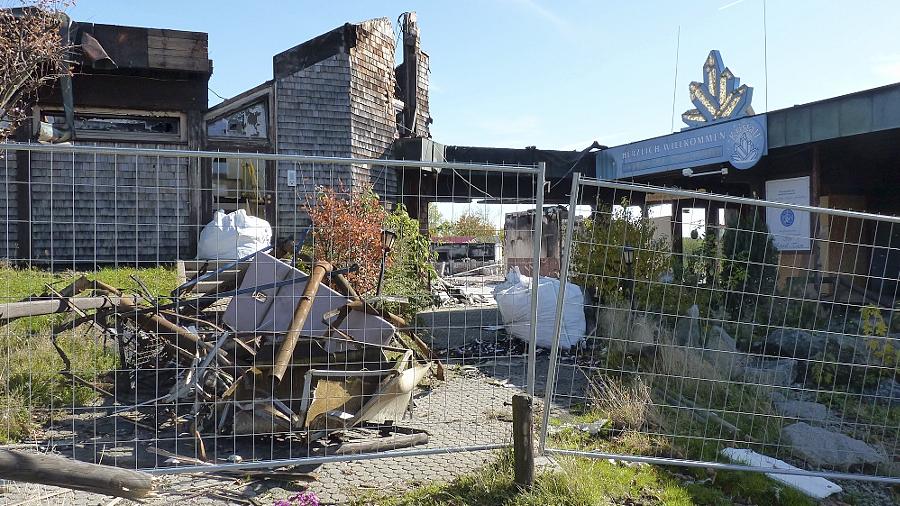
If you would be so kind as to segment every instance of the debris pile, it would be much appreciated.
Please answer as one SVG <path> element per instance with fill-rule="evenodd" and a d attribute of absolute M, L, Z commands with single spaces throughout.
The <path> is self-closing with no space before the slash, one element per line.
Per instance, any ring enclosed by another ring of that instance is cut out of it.
<path fill-rule="evenodd" d="M 64 312 L 73 316 L 51 330 L 51 339 L 65 365 L 64 376 L 94 389 L 108 398 L 112 415 L 127 416 L 139 427 L 157 432 L 157 446 L 163 446 L 165 440 L 192 436 L 202 461 L 207 459 L 203 439 L 221 435 L 259 436 L 305 443 L 286 445 L 315 456 L 380 451 L 428 443 L 427 433 L 397 426 L 411 409 L 414 390 L 431 373 L 441 380 L 444 372 L 423 340 L 413 332 L 402 318 L 376 307 L 377 301 L 362 299 L 345 275 L 353 269 L 334 269 L 327 261 L 312 262 L 309 274 L 263 251 L 212 271 L 202 272 L 163 298 L 149 292 L 128 294 L 103 282 L 81 277 L 60 291 L 49 288 L 42 298 L 0 305 L 0 326 L 18 318 Z M 78 376 L 58 339 L 61 333 L 89 324 L 116 344 L 120 362 L 115 372 L 99 384 Z M 160 455 L 168 449 L 153 447 L 146 449 Z"/>
<path fill-rule="evenodd" d="M 493 286 L 501 281 L 503 277 L 495 276 L 469 275 L 470 276 L 456 275 L 445 277 L 437 277 L 432 283 L 432 293 L 437 304 L 442 307 L 469 306 L 484 306 L 496 304 L 492 293 Z"/>

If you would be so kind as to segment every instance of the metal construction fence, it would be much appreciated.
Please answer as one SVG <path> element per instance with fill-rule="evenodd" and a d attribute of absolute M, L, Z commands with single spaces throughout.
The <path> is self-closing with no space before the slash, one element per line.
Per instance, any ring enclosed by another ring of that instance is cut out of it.
<path fill-rule="evenodd" d="M 836 478 L 900 483 L 900 377 L 900 314 L 898 310 L 898 270 L 900 266 L 900 218 L 647 186 L 588 179 L 575 175 L 569 209 L 590 207 L 590 214 L 579 222 L 569 221 L 565 243 L 557 320 L 557 344 L 567 331 L 562 311 L 567 290 L 584 290 L 588 331 L 576 347 L 553 350 L 540 445 L 548 453 L 664 464 L 773 472 Z"/>
<path fill-rule="evenodd" d="M 203 471 L 492 449 L 510 444 L 509 426 L 498 419 L 515 388 L 532 389 L 534 384 L 534 310 L 519 322 L 521 340 L 497 330 L 501 318 L 492 300 L 495 287 L 506 280 L 501 260 L 489 246 L 470 272 L 438 277 L 426 231 L 433 226 L 439 234 L 465 236 L 489 245 L 498 242 L 505 213 L 542 209 L 543 167 L 506 166 L 245 153 L 226 153 L 111 146 L 0 145 L 0 258 L 0 440 L 22 447 L 53 451 L 84 461 L 161 472 Z M 540 241 L 534 241 L 531 275 L 539 276 Z M 535 219 L 523 234 L 541 238 L 541 219 Z"/>

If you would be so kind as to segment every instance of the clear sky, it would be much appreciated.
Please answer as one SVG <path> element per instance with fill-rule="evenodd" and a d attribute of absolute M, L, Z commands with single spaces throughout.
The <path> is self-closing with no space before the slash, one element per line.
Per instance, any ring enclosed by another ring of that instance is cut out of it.
<path fill-rule="evenodd" d="M 764 45 L 763 0 L 632 1 L 628 2 L 573 0 L 336 1 L 78 0 L 70 14 L 79 21 L 182 29 L 209 32 L 209 53 L 215 64 L 210 89 L 227 98 L 272 77 L 272 55 L 342 24 L 377 17 L 395 19 L 406 10 L 418 11 L 423 48 L 431 55 L 431 109 L 434 139 L 447 144 L 522 147 L 532 145 L 549 149 L 581 149 L 594 141 L 615 145 L 671 132 L 674 90 L 675 129 L 680 129 L 680 113 L 689 108 L 688 83 L 701 78 L 701 66 L 710 49 L 720 49 L 726 65 L 746 84 L 754 87 L 753 107 L 758 113 L 900 81 L 900 1 L 767 0 L 767 52 Z M 676 87 L 676 33 L 681 33 Z M 210 94 L 210 106 L 220 100 Z"/>

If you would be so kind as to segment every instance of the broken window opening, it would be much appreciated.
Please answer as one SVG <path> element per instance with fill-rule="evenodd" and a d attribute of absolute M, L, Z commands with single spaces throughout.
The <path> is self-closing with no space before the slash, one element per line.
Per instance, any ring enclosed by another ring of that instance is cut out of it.
<path fill-rule="evenodd" d="M 260 101 L 250 105 L 245 108 L 211 121 L 207 122 L 207 133 L 209 137 L 241 138 L 250 139 L 266 139 L 268 135 L 267 120 L 267 108 L 265 102 Z"/>
<path fill-rule="evenodd" d="M 167 114 L 134 114 L 128 113 L 75 111 L 74 126 L 76 137 L 92 139 L 113 139 L 167 141 L 178 141 L 183 140 L 183 116 L 177 113 Z M 53 128 L 66 129 L 65 112 L 54 110 L 40 111 L 40 120 Z"/>
<path fill-rule="evenodd" d="M 217 158 L 212 161 L 212 180 L 213 211 L 220 209 L 230 212 L 240 209 L 245 209 L 249 215 L 265 218 L 266 193 L 265 171 L 257 159 Z"/>

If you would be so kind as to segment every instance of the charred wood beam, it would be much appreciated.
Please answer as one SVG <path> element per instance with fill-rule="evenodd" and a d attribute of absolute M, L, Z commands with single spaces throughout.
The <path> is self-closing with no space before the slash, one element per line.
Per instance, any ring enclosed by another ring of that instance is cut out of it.
<path fill-rule="evenodd" d="M 81 462 L 58 456 L 46 454 L 34 454 L 11 450 L 0 450 L 0 475 L 3 479 L 56 486 L 131 499 L 137 499 L 148 496 L 153 490 L 153 478 L 149 474 L 110 466 Z"/>
<path fill-rule="evenodd" d="M 117 307 L 125 303 L 134 304 L 134 298 L 127 296 L 98 296 L 96 297 L 84 297 L 26 301 L 0 304 L 0 325 L 6 324 L 10 320 L 23 317 L 45 315 L 70 311 L 73 306 L 83 311 Z"/>

